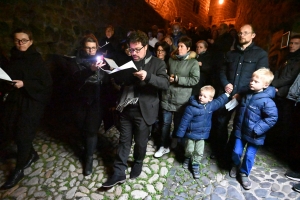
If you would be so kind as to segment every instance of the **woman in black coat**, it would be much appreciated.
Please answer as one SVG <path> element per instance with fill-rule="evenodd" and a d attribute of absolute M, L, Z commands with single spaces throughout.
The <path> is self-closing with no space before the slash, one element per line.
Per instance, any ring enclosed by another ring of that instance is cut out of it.
<path fill-rule="evenodd" d="M 198 95 L 201 87 L 205 86 L 206 85 L 212 85 L 211 75 L 212 71 L 211 62 L 212 57 L 210 53 L 207 51 L 208 45 L 208 43 L 207 42 L 203 40 L 199 40 L 196 44 L 196 51 L 197 55 L 196 58 L 198 62 L 200 69 L 200 79 L 197 85 L 194 86 L 192 94 L 194 95 Z"/>
<path fill-rule="evenodd" d="M 84 136 L 84 175 L 89 175 L 92 173 L 93 155 L 97 145 L 98 136 L 98 132 L 103 119 L 105 105 L 107 105 L 105 101 L 105 93 L 108 92 L 107 88 L 109 84 L 109 78 L 106 73 L 99 68 L 105 65 L 103 61 L 103 56 L 100 56 L 98 52 L 99 46 L 98 42 L 96 38 L 93 34 L 89 34 L 84 36 L 81 42 L 81 46 L 77 54 L 76 59 L 78 70 L 74 72 L 73 77 L 77 84 L 78 98 L 79 96 L 78 102 L 76 120 L 82 135 Z"/>
<path fill-rule="evenodd" d="M 13 38 L 15 45 L 11 50 L 11 57 L 7 66 L 2 67 L 11 78 L 13 82 L 7 82 L 7 86 L 10 90 L 7 90 L 2 123 L 5 134 L 10 135 L 17 145 L 17 160 L 15 169 L 8 179 L 0 189 L 4 190 L 14 187 L 24 176 L 23 170 L 40 158 L 34 149 L 32 143 L 40 120 L 43 114 L 44 108 L 48 102 L 51 92 L 52 80 L 49 72 L 45 66 L 42 57 L 36 50 L 33 45 L 32 33 L 26 29 L 16 29 L 13 34 Z"/>

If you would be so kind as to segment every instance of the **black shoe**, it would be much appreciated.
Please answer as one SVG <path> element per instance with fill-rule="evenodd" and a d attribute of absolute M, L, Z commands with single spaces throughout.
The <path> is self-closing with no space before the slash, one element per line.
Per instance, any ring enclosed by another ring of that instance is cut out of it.
<path fill-rule="evenodd" d="M 33 150 L 33 153 L 32 153 L 30 158 L 26 164 L 23 168 L 24 169 L 25 169 L 31 166 L 32 163 L 36 162 L 39 158 L 39 156 L 35 150 Z"/>
<path fill-rule="evenodd" d="M 295 172 L 291 171 L 289 171 L 285 173 L 285 176 L 290 179 L 296 181 L 300 181 L 300 173 Z"/>
<path fill-rule="evenodd" d="M 211 152 L 210 159 L 216 159 L 216 156 L 213 152 L 212 154 Z"/>
<path fill-rule="evenodd" d="M 300 183 L 298 183 L 294 185 L 293 188 L 296 192 L 300 193 Z"/>
<path fill-rule="evenodd" d="M 134 164 L 131 170 L 130 175 L 130 179 L 134 179 L 136 178 L 141 174 L 142 170 L 143 163 L 134 163 Z"/>
<path fill-rule="evenodd" d="M 18 183 L 24 176 L 23 169 L 19 170 L 16 170 L 11 174 L 6 182 L 1 186 L 0 190 L 6 190 L 11 188 L 18 184 Z"/>
<path fill-rule="evenodd" d="M 85 159 L 85 164 L 84 175 L 87 176 L 91 174 L 92 173 L 93 163 L 93 156 L 87 156 Z"/>
<path fill-rule="evenodd" d="M 126 176 L 124 175 L 116 175 L 114 174 L 113 176 L 104 183 L 103 182 L 102 187 L 112 187 L 119 183 L 124 183 L 126 180 Z"/>

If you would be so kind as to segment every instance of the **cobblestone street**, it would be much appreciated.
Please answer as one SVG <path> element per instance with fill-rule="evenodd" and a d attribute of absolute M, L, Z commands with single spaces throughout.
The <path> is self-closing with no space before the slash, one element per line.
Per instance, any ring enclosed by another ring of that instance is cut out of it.
<path fill-rule="evenodd" d="M 210 151 L 209 144 L 206 144 L 206 148 L 201 167 L 201 176 L 199 180 L 194 180 L 190 171 L 186 170 L 181 167 L 181 159 L 174 151 L 158 159 L 153 158 L 156 149 L 155 142 L 150 139 L 147 149 L 147 155 L 144 162 L 143 171 L 139 178 L 132 180 L 129 179 L 130 166 L 127 171 L 127 180 L 124 184 L 115 186 L 108 190 L 103 190 L 101 186 L 112 172 L 113 159 L 118 141 L 119 133 L 115 128 L 111 129 L 108 133 L 104 134 L 102 128 L 99 135 L 99 146 L 98 150 L 94 155 L 94 172 L 89 176 L 83 176 L 82 171 L 82 165 L 80 161 L 81 156 L 80 142 L 81 140 L 76 131 L 68 127 L 57 130 L 53 130 L 46 126 L 38 132 L 36 139 L 34 141 L 34 146 L 40 157 L 40 159 L 25 170 L 25 177 L 20 183 L 10 190 L 0 192 L 0 199 L 50 199 L 79 199 L 83 200 L 90 199 L 145 199 L 149 200 L 153 199 L 182 199 L 229 200 L 233 199 L 240 200 L 245 199 L 249 200 L 262 199 L 270 200 L 281 199 L 296 199 L 300 200 L 300 194 L 291 189 L 294 182 L 283 176 L 287 169 L 286 165 L 275 158 L 267 149 L 261 148 L 256 158 L 256 163 L 251 173 L 250 178 L 252 181 L 252 189 L 246 191 L 240 185 L 237 180 L 229 177 L 228 172 L 219 168 L 215 160 L 209 159 Z M 0 184 L 2 185 L 7 177 L 11 168 L 14 164 L 13 153 L 14 149 L 12 147 L 1 152 L 0 169 Z"/>

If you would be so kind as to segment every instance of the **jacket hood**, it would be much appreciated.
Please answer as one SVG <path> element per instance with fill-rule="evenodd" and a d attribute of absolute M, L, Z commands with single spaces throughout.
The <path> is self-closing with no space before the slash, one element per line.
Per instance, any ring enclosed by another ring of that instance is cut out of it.
<path fill-rule="evenodd" d="M 191 105 L 198 108 L 201 106 L 204 106 L 200 103 L 199 103 L 198 99 L 198 95 L 192 95 L 189 100 L 190 105 Z"/>
<path fill-rule="evenodd" d="M 192 51 L 189 51 L 189 54 L 182 60 L 195 59 L 197 55 L 196 52 Z M 177 58 L 178 53 L 178 49 L 175 49 L 171 54 L 171 58 L 175 60 L 179 60 L 178 56 Z"/>
<path fill-rule="evenodd" d="M 275 87 L 271 86 L 267 87 L 264 91 L 259 93 L 256 95 L 255 94 L 255 98 L 265 98 L 265 97 L 274 99 L 276 94 L 276 92 Z"/>

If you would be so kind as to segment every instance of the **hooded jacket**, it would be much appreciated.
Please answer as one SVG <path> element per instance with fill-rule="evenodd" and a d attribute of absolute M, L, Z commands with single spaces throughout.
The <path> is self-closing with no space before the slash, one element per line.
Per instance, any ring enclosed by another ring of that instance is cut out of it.
<path fill-rule="evenodd" d="M 256 93 L 252 92 L 243 97 L 238 110 L 239 111 L 235 114 L 239 117 L 236 118 L 235 135 L 236 137 L 247 141 L 253 144 L 259 145 L 263 145 L 266 136 L 266 132 L 272 127 L 274 126 L 277 121 L 278 117 L 278 113 L 277 108 L 272 98 L 274 98 L 276 92 L 274 87 L 270 86 L 263 91 Z"/>
<path fill-rule="evenodd" d="M 211 128 L 212 122 L 212 115 L 214 111 L 225 105 L 225 104 L 228 100 L 228 98 L 226 94 L 222 94 L 217 98 L 210 102 L 206 104 L 201 104 L 196 97 L 199 97 L 197 96 L 191 96 L 189 100 L 189 104 L 185 110 L 185 111 L 178 129 L 177 134 L 178 137 L 184 137 L 194 140 L 207 139 L 209 136 Z"/>
<path fill-rule="evenodd" d="M 162 96 L 162 100 L 161 104 L 162 108 L 168 111 L 179 111 L 188 101 L 192 93 L 192 87 L 198 83 L 200 78 L 200 72 L 198 63 L 196 59 L 196 53 L 192 51 L 184 58 L 179 60 L 176 53 L 171 55 L 169 62 L 170 69 L 168 72 L 169 77 L 172 74 L 178 77 L 178 81 L 171 83 L 168 90 L 163 91 Z"/>

